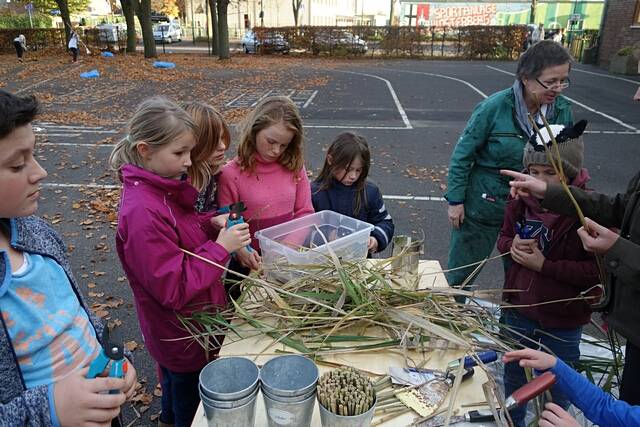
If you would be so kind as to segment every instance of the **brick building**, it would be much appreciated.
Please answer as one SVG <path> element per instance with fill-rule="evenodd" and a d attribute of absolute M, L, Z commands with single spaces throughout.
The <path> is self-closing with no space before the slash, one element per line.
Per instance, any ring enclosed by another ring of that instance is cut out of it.
<path fill-rule="evenodd" d="M 635 43 L 640 42 L 640 0 L 608 0 L 605 15 L 598 55 L 600 66 L 608 66 L 610 57 L 623 47 L 631 46 Z"/>

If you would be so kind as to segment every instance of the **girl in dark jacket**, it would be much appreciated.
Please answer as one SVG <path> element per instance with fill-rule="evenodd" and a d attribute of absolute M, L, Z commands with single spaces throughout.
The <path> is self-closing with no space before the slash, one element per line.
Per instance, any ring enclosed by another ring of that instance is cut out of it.
<path fill-rule="evenodd" d="M 369 239 L 368 248 L 371 253 L 379 252 L 385 249 L 393 237 L 394 229 L 393 221 L 384 204 L 381 193 L 376 185 L 367 180 L 368 173 L 370 166 L 370 152 L 368 144 L 364 137 L 350 132 L 344 132 L 338 135 L 328 150 L 324 165 L 318 177 L 311 185 L 313 207 L 316 211 L 331 210 L 372 224 L 374 228 Z"/>
<path fill-rule="evenodd" d="M 599 279 L 598 270 L 594 256 L 585 250 L 576 232 L 581 225 L 576 218 L 551 212 L 541 207 L 539 200 L 533 196 L 509 200 L 498 242 L 498 248 L 501 253 L 510 252 L 511 256 L 507 266 L 503 298 L 509 308 L 504 309 L 502 321 L 513 338 L 524 346 L 538 348 L 541 344 L 564 361 L 570 363 L 578 360 L 582 326 L 590 321 L 591 310 L 589 304 L 597 299 Z M 575 127 L 564 130 L 562 126 L 552 125 L 558 144 L 564 172 L 574 186 L 584 189 L 589 177 L 586 169 L 582 168 L 583 144 L 580 136 L 587 122 L 579 122 Z M 549 161 L 543 146 L 546 142 L 533 137 L 524 149 L 523 163 L 529 174 L 547 182 L 559 183 L 560 179 Z M 515 363 L 505 365 L 505 395 L 509 395 L 527 382 L 523 369 Z M 525 407 L 510 412 L 516 426 L 524 425 Z M 552 392 L 554 402 L 564 407 L 570 406 L 568 400 L 555 388 Z"/>

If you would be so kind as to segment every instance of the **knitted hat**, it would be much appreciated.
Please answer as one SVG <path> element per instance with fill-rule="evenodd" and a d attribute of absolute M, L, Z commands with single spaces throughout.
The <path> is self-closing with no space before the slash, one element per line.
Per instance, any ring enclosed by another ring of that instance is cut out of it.
<path fill-rule="evenodd" d="M 566 127 L 562 125 L 550 125 L 552 133 L 557 143 L 562 163 L 563 169 L 568 178 L 572 179 L 576 177 L 583 165 L 583 156 L 584 148 L 583 141 L 581 136 L 587 124 L 587 120 L 581 120 L 572 127 Z M 552 166 L 544 147 L 545 144 L 554 156 L 556 155 L 551 138 L 546 128 L 543 125 L 540 129 L 540 134 L 534 134 L 524 148 L 523 161 L 524 168 L 528 168 L 532 164 Z"/>

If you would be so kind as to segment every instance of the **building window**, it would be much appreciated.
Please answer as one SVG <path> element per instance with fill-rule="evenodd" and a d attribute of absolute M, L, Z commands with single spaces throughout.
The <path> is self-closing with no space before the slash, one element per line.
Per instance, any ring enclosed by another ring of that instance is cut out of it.
<path fill-rule="evenodd" d="M 640 25 L 640 0 L 636 0 L 636 4 L 634 14 L 633 25 Z"/>

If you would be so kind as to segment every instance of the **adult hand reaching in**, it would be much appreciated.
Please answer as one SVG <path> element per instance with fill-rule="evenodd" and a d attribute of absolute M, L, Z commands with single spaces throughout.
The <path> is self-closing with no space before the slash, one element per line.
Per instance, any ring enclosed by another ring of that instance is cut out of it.
<path fill-rule="evenodd" d="M 547 188 L 547 183 L 529 175 L 509 170 L 501 170 L 500 173 L 515 179 L 509 183 L 511 187 L 510 195 L 515 198 L 519 196 L 525 197 L 530 195 L 540 199 L 544 198 Z"/>
<path fill-rule="evenodd" d="M 588 218 L 585 218 L 586 228 L 584 227 L 579 228 L 577 232 L 583 244 L 585 250 L 598 254 L 604 254 L 616 243 L 620 236 L 616 233 Z"/>

